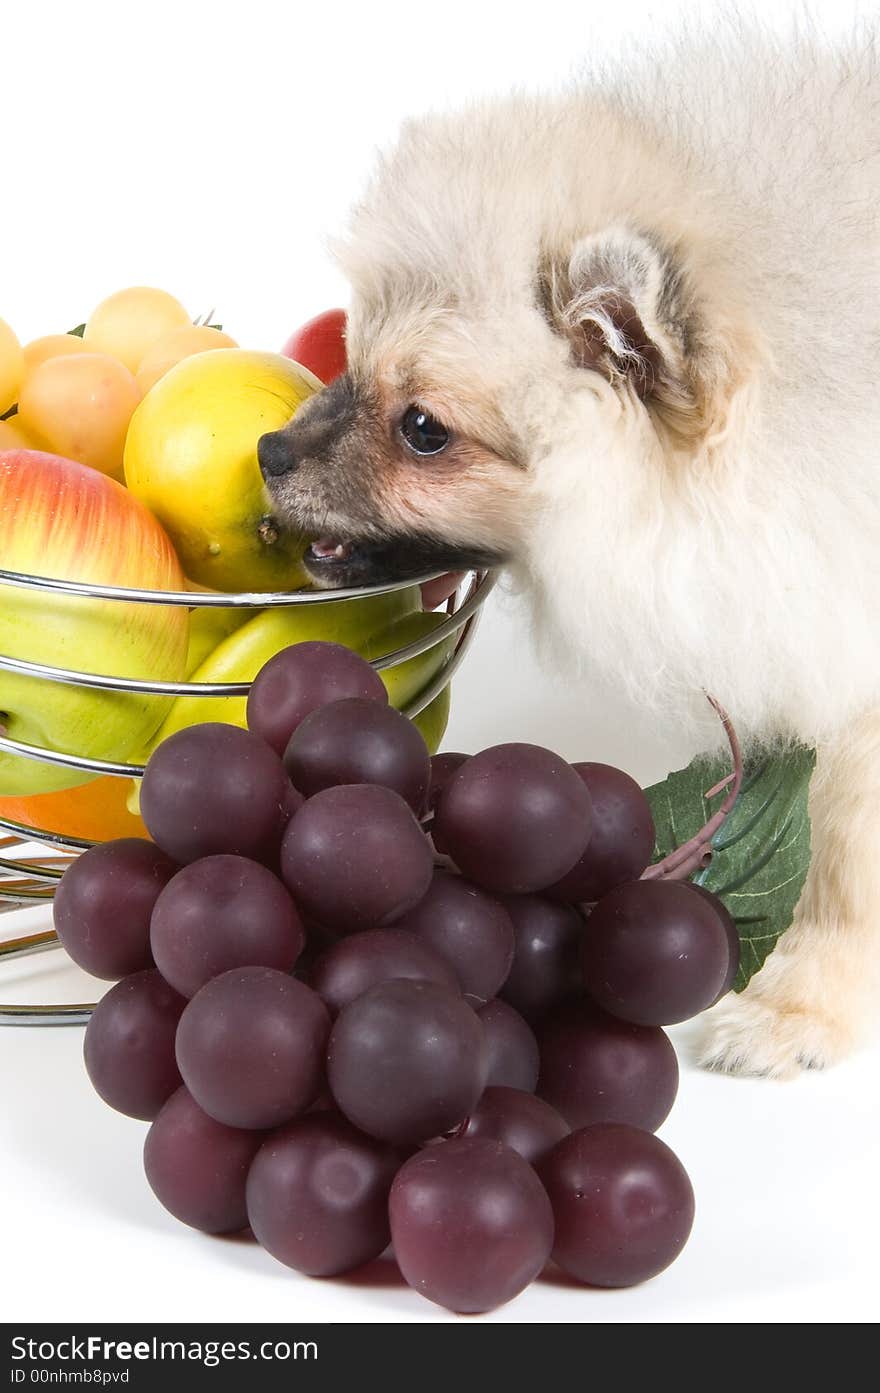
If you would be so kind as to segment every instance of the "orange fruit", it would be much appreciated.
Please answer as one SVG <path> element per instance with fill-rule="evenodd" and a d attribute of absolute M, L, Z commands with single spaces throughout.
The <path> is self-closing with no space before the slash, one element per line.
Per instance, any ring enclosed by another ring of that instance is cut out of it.
<path fill-rule="evenodd" d="M 128 779 L 106 776 L 86 784 L 55 792 L 0 798 L 0 817 L 37 829 L 92 841 L 104 841 L 122 837 L 150 838 L 142 819 L 129 811 L 125 803 L 131 783 Z"/>

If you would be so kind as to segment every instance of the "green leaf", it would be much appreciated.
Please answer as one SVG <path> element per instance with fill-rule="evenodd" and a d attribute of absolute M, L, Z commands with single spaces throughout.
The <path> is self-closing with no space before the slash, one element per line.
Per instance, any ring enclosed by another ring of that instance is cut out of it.
<path fill-rule="evenodd" d="M 75 336 L 81 338 L 83 338 L 86 326 L 85 322 L 66 332 L 71 336 Z"/>
<path fill-rule="evenodd" d="M 209 323 L 206 327 L 222 332 L 223 328 L 223 325 L 218 323 Z"/>
<path fill-rule="evenodd" d="M 736 920 L 741 942 L 741 964 L 733 989 L 740 992 L 761 966 L 792 921 L 810 862 L 810 823 L 808 811 L 808 790 L 815 763 L 815 751 L 795 746 L 756 754 L 747 762 L 742 786 L 735 806 L 712 840 L 713 855 L 709 866 L 696 872 L 690 879 L 718 895 Z M 656 825 L 655 862 L 697 834 L 718 806 L 723 791 L 709 802 L 703 794 L 730 773 L 730 758 L 698 758 L 684 769 L 671 773 L 665 780 L 646 790 Z"/>

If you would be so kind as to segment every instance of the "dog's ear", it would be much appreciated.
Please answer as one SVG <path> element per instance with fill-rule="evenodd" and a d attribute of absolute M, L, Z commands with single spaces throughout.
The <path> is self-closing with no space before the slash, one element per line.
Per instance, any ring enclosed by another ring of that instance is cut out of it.
<path fill-rule="evenodd" d="M 645 235 L 625 227 L 613 227 L 580 240 L 565 256 L 547 255 L 540 269 L 539 286 L 542 305 L 553 327 L 567 338 L 576 363 L 600 372 L 617 384 L 629 383 L 639 396 L 682 411 L 692 391 L 687 358 L 688 314 L 683 277 L 670 255 Z"/>

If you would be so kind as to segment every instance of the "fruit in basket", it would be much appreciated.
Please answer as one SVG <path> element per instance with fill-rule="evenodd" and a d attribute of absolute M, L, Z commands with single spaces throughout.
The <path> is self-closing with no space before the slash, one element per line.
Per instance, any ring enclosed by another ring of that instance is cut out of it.
<path fill-rule="evenodd" d="M 118 838 L 149 838 L 141 817 L 131 813 L 126 805 L 130 784 L 122 778 L 106 776 L 79 786 L 54 792 L 17 797 L 0 797 L 0 817 L 31 828 L 41 828 L 64 836 L 100 842 Z"/>
<path fill-rule="evenodd" d="M 286 342 L 281 351 L 282 355 L 299 363 L 317 376 L 327 386 L 346 370 L 347 364 L 345 333 L 347 318 L 346 311 L 340 308 L 334 308 L 317 315 L 294 332 Z"/>
<path fill-rule="evenodd" d="M 0 420 L 0 452 L 14 449 L 35 448 L 34 442 L 23 429 L 17 414 L 6 420 Z"/>
<path fill-rule="evenodd" d="M 28 374 L 21 388 L 18 414 L 23 428 L 42 448 L 79 462 L 121 481 L 124 446 L 129 423 L 141 397 L 140 389 L 128 368 L 114 358 L 99 353 L 75 353 L 70 355 L 49 358 Z"/>
<path fill-rule="evenodd" d="M 392 667 L 381 669 L 379 675 L 386 687 L 391 704 L 401 710 L 426 688 L 452 653 L 460 636 L 460 631 L 448 636 L 422 653 Z M 404 615 L 371 636 L 364 647 L 364 656 L 371 660 L 376 660 L 427 637 L 443 624 L 447 616 L 418 610 Z"/>
<path fill-rule="evenodd" d="M 85 353 L 92 351 L 77 334 L 57 333 L 42 336 L 29 342 L 23 347 L 24 363 L 24 379 L 44 362 L 52 358 Z"/>
<path fill-rule="evenodd" d="M 181 589 L 184 578 L 169 540 L 156 520 L 120 485 L 93 470 L 57 456 L 29 450 L 0 453 L 0 554 L 7 569 L 80 582 L 157 589 Z M 178 681 L 183 678 L 187 643 L 186 609 L 59 594 L 16 587 L 0 587 L 0 651 L 13 658 L 113 676 Z M 4 671 L 0 673 L 0 711 L 8 737 L 29 744 L 102 760 L 123 761 L 150 738 L 169 707 L 167 698 L 86 688 Z M 94 774 L 0 752 L 0 797 L 46 792 L 88 782 Z"/>
<path fill-rule="evenodd" d="M 244 607 L 235 609 L 215 606 L 200 606 L 193 609 L 190 615 L 189 636 L 186 664 L 186 677 L 191 680 L 193 675 L 224 640 L 254 617 L 254 610 Z"/>
<path fill-rule="evenodd" d="M 136 374 L 137 381 L 142 393 L 146 394 L 167 372 L 179 362 L 200 353 L 222 348 L 235 348 L 239 346 L 233 338 L 219 329 L 211 326 L 194 324 L 175 329 L 159 338 L 147 352 L 139 364 Z"/>
<path fill-rule="evenodd" d="M 11 328 L 4 320 L 0 319 L 0 415 L 4 414 L 15 404 L 24 370 L 23 352 L 18 339 Z"/>
<path fill-rule="evenodd" d="M 158 340 L 171 331 L 189 324 L 191 319 L 183 305 L 167 292 L 150 287 L 138 286 L 112 293 L 94 309 L 85 326 L 82 340 L 92 351 L 112 356 L 135 373 L 146 354 Z"/>
<path fill-rule="evenodd" d="M 148 506 L 170 534 L 189 578 L 219 590 L 287 590 L 306 583 L 301 561 L 305 539 L 283 532 L 272 517 L 255 449 L 262 434 L 281 428 L 322 384 L 309 371 L 277 354 L 224 348 L 187 358 L 170 370 L 143 400 L 132 418 L 125 449 L 125 479 L 131 491 Z"/>
<path fill-rule="evenodd" d="M 420 731 L 428 749 L 433 754 L 438 750 L 448 725 L 451 706 L 451 688 L 447 685 L 429 704 L 424 710 L 411 718 L 414 724 Z"/>

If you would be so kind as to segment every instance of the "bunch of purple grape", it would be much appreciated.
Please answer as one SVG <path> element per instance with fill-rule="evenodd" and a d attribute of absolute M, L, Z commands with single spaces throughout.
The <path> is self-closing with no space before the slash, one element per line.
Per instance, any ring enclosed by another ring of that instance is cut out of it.
<path fill-rule="evenodd" d="M 153 841 L 126 839 L 87 850 L 65 873 L 55 899 L 55 928 L 71 956 L 92 974 L 117 981 L 97 1006 L 84 1037 L 86 1068 L 100 1097 L 123 1113 L 152 1122 L 145 1144 L 146 1177 L 161 1202 L 182 1222 L 212 1234 L 249 1228 L 270 1254 L 302 1273 L 325 1276 L 346 1272 L 379 1256 L 391 1240 L 402 1276 L 420 1294 L 458 1312 L 484 1311 L 516 1296 L 552 1259 L 572 1277 L 596 1286 L 625 1286 L 655 1275 L 677 1257 L 691 1230 L 694 1194 L 679 1159 L 653 1134 L 672 1106 L 678 1086 L 677 1059 L 662 1026 L 694 1016 L 730 988 L 739 961 L 736 929 L 719 900 L 688 884 L 639 879 L 651 856 L 655 831 L 645 795 L 627 774 L 601 764 L 572 765 L 533 744 L 504 744 L 475 755 L 430 755 L 417 729 L 387 703 L 386 691 L 369 664 L 337 645 L 306 642 L 275 656 L 257 677 L 248 701 L 248 730 L 216 723 L 190 727 L 162 742 L 146 766 L 140 806 Z"/>

